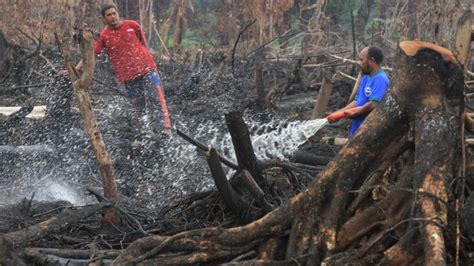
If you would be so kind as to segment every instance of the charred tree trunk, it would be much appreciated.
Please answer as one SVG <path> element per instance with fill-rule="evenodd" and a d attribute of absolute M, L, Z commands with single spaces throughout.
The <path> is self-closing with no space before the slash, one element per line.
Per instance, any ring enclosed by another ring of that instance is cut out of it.
<path fill-rule="evenodd" d="M 423 263 L 427 265 L 444 265 L 450 263 L 447 253 L 448 239 L 454 239 L 453 230 L 443 230 L 443 228 L 453 228 L 453 222 L 447 214 L 448 209 L 453 209 L 453 193 L 450 186 L 459 170 L 460 145 L 463 105 L 463 71 L 451 52 L 438 46 L 429 43 L 408 41 L 400 43 L 398 54 L 398 62 L 392 86 L 385 98 L 368 117 L 355 136 L 348 142 L 308 188 L 262 218 L 244 226 L 224 229 L 219 227 L 184 232 L 173 236 L 152 236 L 134 242 L 114 263 L 141 262 L 145 264 L 217 262 L 228 261 L 250 251 L 270 250 L 260 257 L 265 260 L 246 261 L 249 265 L 276 262 L 285 263 L 296 262 L 308 265 L 317 265 L 323 262 L 334 265 L 383 263 L 390 265 L 397 263 Z M 388 193 L 379 201 L 369 198 L 357 199 L 359 192 L 363 198 L 377 181 L 364 182 L 369 178 L 375 180 L 395 162 L 400 162 L 401 169 L 395 177 L 395 185 L 387 187 Z M 283 243 L 271 244 L 272 239 L 283 239 Z M 276 246 L 280 252 L 269 252 Z M 276 256 L 285 252 L 285 258 Z M 357 203 L 351 204 L 356 197 Z M 398 237 L 393 237 L 393 230 Z"/>
<path fill-rule="evenodd" d="M 1 30 L 0 31 L 0 81 L 4 80 L 13 64 L 13 53 L 12 48 L 10 44 Z"/>
<path fill-rule="evenodd" d="M 84 120 L 85 127 L 90 139 L 95 153 L 101 176 L 104 193 L 104 196 L 113 202 L 118 201 L 118 195 L 113 166 L 113 164 L 100 131 L 99 126 L 92 109 L 90 93 L 89 91 L 92 81 L 95 64 L 95 59 L 92 47 L 92 32 L 81 29 L 80 36 L 80 47 L 85 69 L 81 76 L 76 72 L 71 60 L 71 53 L 70 44 L 66 41 L 63 48 L 66 65 L 71 78 L 81 114 Z M 112 208 L 107 208 L 104 213 L 104 220 L 108 223 L 117 224 L 119 220 L 118 212 Z"/>
<path fill-rule="evenodd" d="M 409 1 L 408 4 L 409 17 L 408 20 L 408 30 L 407 37 L 410 39 L 419 39 L 419 31 L 418 26 L 419 28 L 418 17 L 418 5 L 419 7 L 418 1 Z"/>
<path fill-rule="evenodd" d="M 264 52 L 263 48 L 257 51 L 255 57 L 256 61 L 255 78 L 255 82 L 257 97 L 257 105 L 262 109 L 265 105 L 265 89 L 263 79 L 263 68 Z"/>
<path fill-rule="evenodd" d="M 225 115 L 227 126 L 231 135 L 234 148 L 238 163 L 240 169 L 244 169 L 248 170 L 259 186 L 263 187 L 263 188 L 267 187 L 265 181 L 261 175 L 257 160 L 252 146 L 248 129 L 244 122 L 240 113 L 238 112 L 231 112 Z"/>
<path fill-rule="evenodd" d="M 174 52 L 176 53 L 180 53 L 182 38 L 182 37 L 184 33 L 184 24 L 185 22 L 184 17 L 185 9 L 184 4 L 185 6 L 184 0 L 179 0 L 178 2 L 176 18 L 175 24 L 174 39 Z"/>
<path fill-rule="evenodd" d="M 140 16 L 139 11 L 139 7 L 138 3 L 132 0 L 117 0 L 117 5 L 119 9 L 120 14 L 123 18 L 136 20 L 138 21 Z"/>
<path fill-rule="evenodd" d="M 211 146 L 207 154 L 207 159 L 210 170 L 216 186 L 223 199 L 226 204 L 236 216 L 242 217 L 244 212 L 246 208 L 246 204 L 242 202 L 236 193 L 232 188 L 227 179 L 220 163 L 220 161 L 216 151 Z"/>

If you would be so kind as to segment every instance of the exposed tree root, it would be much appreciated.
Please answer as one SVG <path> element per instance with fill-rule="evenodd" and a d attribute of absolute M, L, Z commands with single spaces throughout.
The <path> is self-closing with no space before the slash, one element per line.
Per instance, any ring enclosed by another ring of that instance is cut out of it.
<path fill-rule="evenodd" d="M 317 177 L 311 186 L 262 218 L 241 227 L 229 228 L 216 227 L 183 232 L 173 236 L 151 236 L 135 241 L 114 261 L 115 265 L 130 262 L 148 264 L 219 262 L 228 261 L 254 250 L 258 257 L 243 263 L 250 265 L 264 265 L 268 263 L 287 264 L 293 262 L 313 265 L 323 261 L 329 264 L 352 262 L 348 258 L 355 258 L 361 263 L 407 264 L 421 262 L 430 265 L 447 264 L 446 233 L 443 229 L 451 225 L 447 211 L 451 204 L 452 195 L 449 185 L 456 171 L 463 109 L 463 73 L 461 68 L 451 60 L 451 52 L 420 42 L 405 42 L 400 45 L 398 69 L 395 73 L 394 84 L 385 99 L 367 119 L 356 135 L 338 154 Z M 374 186 L 382 186 L 379 180 L 397 161 L 401 167 L 394 185 L 384 184 L 388 192 L 379 202 L 367 197 Z M 278 256 L 276 250 L 286 250 L 284 256 Z M 354 196 L 353 191 L 361 192 Z"/>

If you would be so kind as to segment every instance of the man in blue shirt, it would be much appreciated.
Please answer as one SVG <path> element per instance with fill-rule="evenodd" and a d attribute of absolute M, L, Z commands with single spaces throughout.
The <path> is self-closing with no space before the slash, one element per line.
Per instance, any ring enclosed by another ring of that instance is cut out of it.
<path fill-rule="evenodd" d="M 349 137 L 352 137 L 356 132 L 367 116 L 377 105 L 382 99 L 390 83 L 388 78 L 381 66 L 381 62 L 383 61 L 383 54 L 381 50 L 373 45 L 365 48 L 359 53 L 358 63 L 363 75 L 354 101 L 353 101 L 339 111 L 344 111 L 345 117 L 352 119 L 352 125 L 349 133 Z M 329 122 L 335 122 L 336 120 L 332 119 L 330 114 L 328 118 Z M 358 107 L 356 109 L 348 110 L 355 107 Z"/>

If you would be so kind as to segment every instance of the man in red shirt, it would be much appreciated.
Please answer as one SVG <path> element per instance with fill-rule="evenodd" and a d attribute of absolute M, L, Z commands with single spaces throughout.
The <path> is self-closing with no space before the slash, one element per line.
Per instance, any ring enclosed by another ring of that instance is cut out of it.
<path fill-rule="evenodd" d="M 117 8 L 114 4 L 107 4 L 102 7 L 101 12 L 106 27 L 100 32 L 100 36 L 96 41 L 94 47 L 95 54 L 99 54 L 105 51 L 109 57 L 113 67 L 117 81 L 124 83 L 127 90 L 130 101 L 135 111 L 135 115 L 140 126 L 147 131 L 150 130 L 151 124 L 158 125 L 162 128 L 162 121 L 164 122 L 164 126 L 167 132 L 171 129 L 171 123 L 160 79 L 156 71 L 156 64 L 146 48 L 145 35 L 141 27 L 136 21 L 130 20 L 121 20 L 118 13 Z M 77 68 L 82 66 L 81 61 Z"/>

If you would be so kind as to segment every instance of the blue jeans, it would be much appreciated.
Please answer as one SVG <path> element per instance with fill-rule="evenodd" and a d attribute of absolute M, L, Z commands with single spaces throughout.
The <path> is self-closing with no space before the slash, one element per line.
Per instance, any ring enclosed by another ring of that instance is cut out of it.
<path fill-rule="evenodd" d="M 152 128 L 156 132 L 158 132 L 164 128 L 163 119 L 163 113 L 160 105 L 159 96 L 157 92 L 157 87 L 161 82 L 156 72 L 155 71 L 151 71 L 146 74 L 129 81 L 125 81 L 125 86 L 127 90 L 128 96 L 134 110 L 136 120 L 139 127 L 143 129 L 146 123 L 149 122 Z M 147 116 L 150 121 L 145 121 Z"/>

